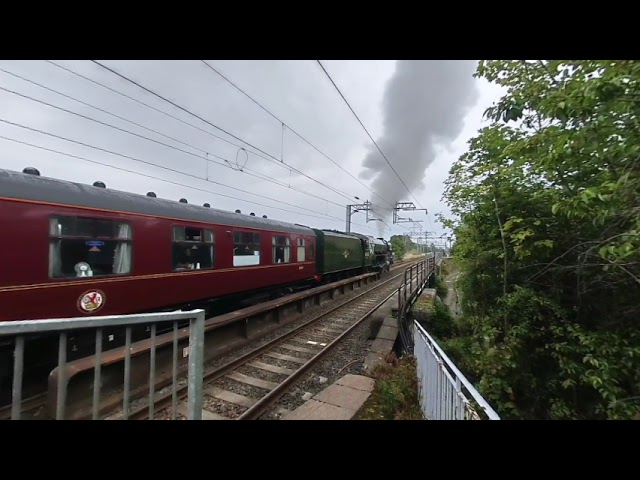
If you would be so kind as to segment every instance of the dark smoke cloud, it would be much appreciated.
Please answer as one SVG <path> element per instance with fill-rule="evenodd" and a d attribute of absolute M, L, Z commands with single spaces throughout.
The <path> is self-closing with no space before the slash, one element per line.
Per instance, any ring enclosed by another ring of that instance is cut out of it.
<path fill-rule="evenodd" d="M 447 146 L 462 132 L 464 116 L 477 100 L 478 96 L 473 75 L 477 61 L 424 61 L 405 60 L 397 62 L 395 73 L 387 85 L 383 101 L 384 118 L 382 137 L 375 141 L 410 190 L 416 195 L 423 187 L 423 180 L 426 170 L 435 158 L 437 145 Z M 360 176 L 365 179 L 375 178 L 372 185 L 373 191 L 393 205 L 399 201 L 414 201 L 411 196 L 376 148 L 372 145 L 362 164 L 366 169 Z M 376 217 L 391 220 L 391 210 L 377 195 L 371 199 Z M 382 224 L 378 221 L 380 237 L 382 235 Z M 406 217 L 408 213 L 400 214 Z"/>

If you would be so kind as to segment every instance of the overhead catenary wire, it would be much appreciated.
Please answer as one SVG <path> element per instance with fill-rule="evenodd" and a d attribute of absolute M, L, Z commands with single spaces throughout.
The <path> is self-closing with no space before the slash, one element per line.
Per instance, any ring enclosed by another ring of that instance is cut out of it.
<path fill-rule="evenodd" d="M 295 205 L 256 193 L 250 192 L 234 187 L 229 186 L 191 174 L 143 160 L 132 156 L 116 152 L 45 131 L 0 118 L 0 122 L 62 140 L 99 151 L 123 158 L 158 168 L 200 180 L 218 185 L 247 194 L 304 210 L 320 215 L 321 216 L 310 215 L 300 212 L 283 209 L 279 207 L 270 206 L 268 207 L 296 214 L 310 216 L 321 219 L 328 218 L 335 220 L 342 221 L 342 218 L 324 214 L 320 212 Z M 258 206 L 263 205 L 237 198 L 215 192 L 207 191 L 207 192 L 224 197 L 242 201 Z M 11 138 L 3 137 L 3 138 L 21 143 L 27 144 L 27 142 L 21 142 Z M 92 163 L 97 163 L 114 168 L 113 166 L 95 161 Z M 65 154 L 67 153 L 57 151 L 54 153 Z M 82 160 L 91 161 L 83 157 Z M 36 147 L 38 148 L 47 149 L 44 147 Z M 372 227 L 365 226 L 367 229 Z M 66 155 L 73 156 L 71 154 Z"/>
<path fill-rule="evenodd" d="M 375 195 L 389 205 L 390 209 L 377 205 L 376 208 L 385 212 L 391 213 L 395 206 L 379 195 L 369 187 L 358 179 L 311 143 L 282 120 L 261 104 L 260 103 L 214 67 L 204 60 L 201 60 L 201 62 L 244 95 L 268 114 L 277 121 L 283 125 L 283 133 L 285 126 L 293 133 L 337 166 L 342 170 L 353 178 Z M 386 222 L 381 222 L 385 224 L 388 229 L 391 229 Z M 402 229 L 407 227 L 399 225 Z"/>
<path fill-rule="evenodd" d="M 213 133 L 194 124 L 169 113 L 111 87 L 55 62 L 47 60 L 48 63 L 60 69 L 110 91 L 138 104 L 164 115 L 221 141 L 241 149 L 244 149 L 243 145 L 238 144 Z M 251 150 L 244 150 L 255 156 L 274 163 L 283 168 L 294 171 L 318 183 L 318 181 L 289 165 L 285 165 L 278 161 L 274 162 L 270 158 Z M 323 200 L 327 199 L 306 192 L 297 188 L 289 186 L 292 189 Z M 345 198 L 345 196 L 335 191 L 329 186 L 319 183 L 323 186 Z M 138 84 L 120 74 L 117 75 L 131 82 L 135 85 L 139 86 Z M 113 71 L 97 62 L 95 63 L 113 73 Z M 331 201 L 329 202 L 337 205 L 344 206 Z M 247 143 L 241 140 L 239 141 Z"/>
<path fill-rule="evenodd" d="M 264 207 L 313 218 L 342 222 L 341 218 L 330 216 L 318 216 L 290 210 L 279 207 L 252 202 L 244 198 L 240 198 L 200 188 L 174 181 L 113 165 L 89 158 L 50 148 L 40 145 L 9 137 L 0 134 L 0 138 L 5 140 L 65 156 L 114 169 L 183 187 L 210 194 L 238 201 L 255 206 Z M 207 182 L 211 183 L 215 183 L 193 175 L 151 163 L 115 153 L 112 155 L 121 156 L 159 168 Z M 270 200 L 280 203 L 285 203 L 267 197 Z M 364 225 L 358 225 L 367 228 L 372 228 Z"/>
<path fill-rule="evenodd" d="M 147 92 L 179 109 L 228 135 L 271 158 L 273 162 L 282 166 L 283 164 L 278 158 L 242 139 L 209 121 L 204 118 L 159 94 L 121 73 L 95 60 L 90 61 L 119 77 L 137 86 Z M 350 201 L 353 199 L 349 195 L 321 182 L 299 170 L 289 164 L 284 164 L 288 167 L 300 174 Z"/>
<path fill-rule="evenodd" d="M 268 114 L 277 121 L 282 124 L 284 130 L 285 126 L 299 138 L 309 145 L 334 164 L 357 181 L 375 195 L 392 208 L 388 209 L 380 205 L 375 206 L 380 210 L 391 213 L 395 206 L 382 197 L 328 156 L 291 127 L 252 97 L 214 67 L 204 60 L 201 60 L 201 62 L 244 95 L 257 105 Z M 402 229 L 407 227 L 399 225 Z M 390 229 L 386 222 L 383 223 Z"/>
<path fill-rule="evenodd" d="M 194 145 L 183 141 L 179 139 L 165 134 L 156 130 L 147 127 L 141 124 L 128 119 L 122 116 L 91 104 L 78 99 L 70 95 L 65 94 L 56 90 L 26 78 L 3 69 L 0 69 L 5 73 L 13 76 L 29 83 L 36 85 L 49 91 L 55 93 L 64 97 L 72 100 L 111 116 L 132 124 L 138 127 L 146 130 L 153 133 L 164 137 L 172 141 L 194 149 L 205 154 L 207 157 L 195 154 L 191 152 L 183 150 L 172 145 L 141 135 L 105 122 L 100 121 L 95 119 L 57 106 L 22 94 L 17 92 L 12 91 L 8 89 L 3 89 L 8 93 L 12 93 L 29 99 L 43 104 L 48 106 L 52 108 L 56 108 L 67 113 L 73 114 L 90 121 L 92 121 L 111 128 L 114 128 L 122 132 L 125 132 L 139 137 L 145 140 L 153 142 L 158 144 L 181 152 L 204 160 L 215 164 L 222 165 L 228 168 L 232 168 L 234 170 L 238 171 L 230 166 L 232 162 L 226 158 L 213 154 Z M 93 80 L 78 73 L 59 65 L 55 64 L 55 62 L 48 62 L 68 72 L 78 76 L 110 90 L 118 94 L 128 98 L 147 107 L 169 116 L 181 122 L 191 126 L 200 130 L 197 126 L 186 122 L 179 118 L 166 113 L 150 105 L 145 104 L 132 97 L 129 97 L 125 94 Z M 295 205 L 285 202 L 280 201 L 272 198 L 255 194 L 238 189 L 235 189 L 241 192 L 246 193 L 260 197 L 286 205 L 290 206 L 311 212 L 319 213 L 321 215 L 326 215 L 322 217 L 313 217 L 316 218 L 330 218 L 339 221 L 343 220 L 336 217 L 329 216 L 315 210 L 308 209 Z M 310 195 L 329 203 L 331 203 L 344 209 L 344 205 L 339 204 L 335 202 L 329 201 L 325 198 L 318 197 L 314 195 Z M 200 180 L 207 181 L 202 178 L 194 175 L 190 175 L 180 171 L 170 169 L 173 171 L 180 174 L 184 175 L 191 176 Z M 209 155 L 215 158 L 219 158 L 229 165 L 224 165 L 209 158 L 208 159 Z M 326 155 L 297 133 L 297 132 L 293 132 L 298 136 L 321 153 L 326 156 Z M 353 222 L 352 223 L 353 225 L 357 225 L 361 226 L 365 228 L 372 229 L 369 225 L 363 225 Z M 275 183 L 286 188 L 290 188 L 285 184 L 281 183 L 277 181 L 272 181 Z M 298 171 L 300 173 L 304 175 L 322 185 L 325 186 L 322 182 L 318 182 L 317 180 L 310 177 L 303 173 Z M 209 182 L 216 184 L 229 188 L 233 188 L 221 183 L 215 182 Z M 160 168 L 166 168 L 159 165 L 148 162 L 145 162 L 151 165 Z M 229 141 L 220 137 L 216 137 L 225 142 L 230 143 Z M 265 158 L 253 152 L 247 152 L 262 158 Z M 309 193 L 298 189 L 293 189 L 301 192 L 302 193 L 307 194 Z M 214 135 L 209 132 L 205 130 L 201 130 L 207 134 Z M 387 209 L 384 207 L 380 206 L 381 211 Z M 104 164 L 106 166 L 112 168 L 116 168 L 110 165 Z M 291 212 L 292 213 L 298 213 L 304 215 L 303 213 L 299 212 Z M 290 210 L 280 209 L 281 210 L 290 212 Z M 243 142 L 245 141 L 239 138 L 239 141 Z M 130 173 L 141 174 L 138 172 L 133 172 Z M 63 151 L 58 154 L 64 155 Z M 227 131 L 221 130 L 225 133 L 229 133 Z M 269 177 L 265 178 L 267 179 L 274 180 Z M 225 197 L 232 198 L 236 197 L 229 197 L 228 195 Z M 162 179 L 158 179 L 162 181 L 167 181 Z M 251 147 L 254 145 L 247 144 Z M 257 172 L 257 174 L 262 175 L 261 173 Z M 280 162 L 272 162 L 277 164 Z M 348 198 L 351 200 L 349 196 L 344 198 Z M 269 207 L 272 208 L 279 208 L 277 207 Z M 399 226 L 404 228 L 401 224 Z M 381 222 L 384 223 L 386 226 L 386 222 Z M 88 146 L 86 143 L 84 146 Z M 262 177 L 256 177 L 262 179 Z M 240 148 L 245 149 L 242 147 L 238 147 Z M 174 102 L 169 102 L 172 104 Z M 273 158 L 275 157 L 269 155 Z M 135 159 L 138 161 L 140 159 Z"/>
<path fill-rule="evenodd" d="M 69 68 L 52 61 L 47 60 L 45 61 L 71 74 L 101 87 L 141 105 L 164 115 L 208 135 L 221 141 L 239 148 L 243 148 L 243 146 L 241 145 L 219 136 L 192 123 L 186 121 L 172 114 L 159 109 L 140 100 L 111 87 L 79 73 Z M 255 152 L 249 152 L 256 156 L 261 157 L 263 156 Z"/>
<path fill-rule="evenodd" d="M 265 206 L 248 201 L 245 199 L 234 197 L 204 189 L 147 174 L 109 164 L 77 155 L 65 152 L 24 141 L 0 135 L 0 139 L 2 139 L 61 155 L 100 165 L 133 174 L 191 189 L 219 196 L 236 200 L 256 206 Z M 277 207 L 267 206 L 267 207 L 291 213 L 308 216 L 314 218 L 318 218 L 327 219 L 327 217 L 320 217 L 299 212 L 295 212 Z M 176 173 L 184 174 L 182 171 Z M 207 181 L 205 180 L 200 178 L 200 180 Z"/>
<path fill-rule="evenodd" d="M 56 94 L 79 103 L 86 106 L 129 123 L 141 128 L 179 143 L 199 151 L 205 154 L 210 153 L 198 147 L 148 127 L 132 120 L 92 104 L 79 99 L 73 96 L 64 93 L 20 75 L 0 67 L 0 71 L 4 73 Z"/>
<path fill-rule="evenodd" d="M 397 172 L 386 156 L 375 141 L 351 106 L 334 81 L 322 64 L 320 60 L 316 60 L 337 91 L 353 114 L 382 156 L 392 170 L 408 192 L 416 202 L 421 209 L 422 207 L 419 202 L 408 187 L 404 181 Z"/>
<path fill-rule="evenodd" d="M 214 67 L 204 60 L 201 60 L 201 62 L 244 95 L 268 114 L 277 121 L 283 125 L 283 132 L 285 127 L 295 135 L 310 146 L 335 165 L 350 176 L 368 190 L 386 203 L 393 209 L 395 206 L 379 195 L 368 186 L 323 152 L 295 130 L 252 97 Z"/>
<path fill-rule="evenodd" d="M 121 91 L 78 72 L 68 67 L 46 59 L 46 62 L 67 73 L 82 79 L 138 104 L 161 114 L 221 141 L 240 148 L 244 148 L 242 146 L 202 128 L 194 124 L 136 98 L 129 95 Z M 251 171 L 260 178 L 276 184 L 299 192 L 311 197 L 316 198 L 343 208 L 345 206 L 322 197 L 319 197 L 307 191 L 296 188 L 278 181 L 271 177 L 265 176 L 259 172 L 246 168 L 244 170 Z M 246 151 L 249 153 L 263 159 L 271 161 L 271 160 L 258 153 L 251 151 Z M 380 210 L 387 211 L 385 207 L 379 206 Z M 399 227 L 406 229 L 403 225 L 399 224 Z M 220 164 L 217 161 L 212 163 Z M 125 79 L 130 82 L 132 81 L 126 78 Z M 359 225 L 354 222 L 353 225 Z M 245 171 L 244 173 L 251 175 Z M 193 148 L 198 148 L 190 145 Z M 117 74 L 121 77 L 123 75 Z M 367 226 L 366 228 L 372 228 Z"/>
<path fill-rule="evenodd" d="M 203 152 L 207 155 L 200 155 L 174 146 L 111 124 L 93 118 L 50 103 L 10 89 L 0 86 L 0 90 L 64 112 L 117 130 L 172 149 L 231 169 L 237 171 L 229 160 L 225 158 L 215 154 L 201 150 L 189 144 L 185 145 Z M 310 193 L 295 187 L 293 187 L 252 169 L 244 167 L 242 173 L 276 184 L 280 186 L 294 190 L 314 198 L 331 203 L 343 209 L 343 205 Z M 158 134 L 179 142 L 185 144 L 185 143 L 167 136 L 161 133 L 143 126 L 100 108 L 56 91 L 47 87 L 42 87 L 66 97 L 101 111 L 112 115 Z M 215 157 L 227 163 L 227 165 L 211 159 L 209 156 Z M 23 79 L 39 86 L 42 86 L 35 82 L 25 79 Z M 0 68 L 1 72 L 10 73 Z"/>

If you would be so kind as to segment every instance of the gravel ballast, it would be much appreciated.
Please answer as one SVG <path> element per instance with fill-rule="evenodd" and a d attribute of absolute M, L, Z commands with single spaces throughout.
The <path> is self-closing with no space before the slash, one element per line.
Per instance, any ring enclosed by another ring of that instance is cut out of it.
<path fill-rule="evenodd" d="M 364 367 L 364 360 L 373 341 L 369 339 L 370 329 L 369 325 L 370 317 L 353 330 L 343 341 L 338 344 L 321 360 L 286 394 L 277 403 L 261 416 L 260 420 L 277 420 L 282 417 L 277 411 L 282 408 L 291 411 L 305 403 L 311 396 L 316 395 L 343 376 L 349 374 L 361 375 L 365 374 Z"/>
<path fill-rule="evenodd" d="M 370 326 L 372 315 L 353 330 L 296 382 L 292 389 L 264 414 L 260 419 L 280 419 L 283 411 L 293 410 L 346 374 L 364 374 L 364 360 L 373 341 L 370 337 Z M 347 302 L 351 299 L 373 289 L 389 278 L 384 276 L 381 280 L 339 296 L 333 301 L 306 309 L 302 317 L 234 351 L 205 363 L 205 371 L 220 367 L 239 357 L 244 355 L 298 327 L 312 318 L 326 313 Z M 296 338 L 292 337 L 282 343 L 314 351 L 320 350 L 319 346 L 296 341 L 302 338 L 318 342 L 331 343 L 337 336 L 337 331 L 348 329 L 348 317 L 354 318 L 355 313 L 363 314 L 373 305 L 348 308 L 347 318 L 343 315 L 321 320 L 310 330 Z M 224 376 L 213 383 L 216 387 L 255 399 L 263 397 L 269 390 L 244 383 Z M 247 407 L 234 407 L 233 404 L 205 395 L 203 408 L 233 418 Z M 284 374 L 272 372 L 246 364 L 238 368 L 236 372 L 262 380 L 278 383 L 286 378 Z M 250 361 L 296 370 L 302 363 L 261 355 Z M 276 347 L 268 351 L 307 361 L 312 357 L 311 353 L 302 352 L 282 347 Z M 361 302 L 371 304 L 371 296 L 365 296 Z M 392 282 L 396 287 L 401 281 L 401 277 Z M 184 384 L 186 379 L 180 375 L 179 384 Z M 324 328 L 332 329 L 331 333 L 322 332 Z M 384 291 L 389 287 L 381 287 Z M 335 322 L 339 318 L 342 322 Z"/>

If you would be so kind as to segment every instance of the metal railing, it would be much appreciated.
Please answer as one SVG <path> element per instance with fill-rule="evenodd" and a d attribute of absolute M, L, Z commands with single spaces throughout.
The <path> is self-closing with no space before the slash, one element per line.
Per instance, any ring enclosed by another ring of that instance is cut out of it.
<path fill-rule="evenodd" d="M 425 418 L 429 420 L 501 420 L 498 415 L 481 395 L 458 369 L 436 342 L 418 322 L 414 320 L 414 356 L 416 357 L 421 407 Z M 474 407 L 463 391 L 468 392 L 478 406 Z"/>
<path fill-rule="evenodd" d="M 413 352 L 413 342 L 412 325 L 408 314 L 412 306 L 422 293 L 427 285 L 434 271 L 436 262 L 433 254 L 428 254 L 429 256 L 424 260 L 405 270 L 404 275 L 404 279 L 398 290 L 397 300 L 398 299 L 397 317 L 402 348 L 406 352 Z"/>
<path fill-rule="evenodd" d="M 398 289 L 398 303 L 397 316 L 403 351 L 416 357 L 420 394 L 420 401 L 424 417 L 431 420 L 442 419 L 483 419 L 500 420 L 498 415 L 457 368 L 435 341 L 418 322 L 411 319 L 410 312 L 412 307 L 426 288 L 440 258 L 432 255 L 412 267 L 406 269 L 403 283 Z"/>
<path fill-rule="evenodd" d="M 93 363 L 93 397 L 91 415 L 93 419 L 99 419 L 101 412 L 102 367 L 108 360 L 110 350 L 103 352 L 103 330 L 115 327 L 125 327 L 125 341 L 124 382 L 122 396 L 122 419 L 127 419 L 130 411 L 130 396 L 132 327 L 150 327 L 152 347 L 149 353 L 149 370 L 148 385 L 150 418 L 154 418 L 154 399 L 156 395 L 156 351 L 155 342 L 157 326 L 171 322 L 173 327 L 172 386 L 174 394 L 172 413 L 172 420 L 177 417 L 177 400 L 175 394 L 178 388 L 178 323 L 189 320 L 189 343 L 182 353 L 183 358 L 188 356 L 188 400 L 185 415 L 188 420 L 200 420 L 202 415 L 203 392 L 202 388 L 205 314 L 203 310 L 199 310 L 129 315 L 85 317 L 7 322 L 0 324 L 0 339 L 4 340 L 8 337 L 14 337 L 11 419 L 21 419 L 23 407 L 22 393 L 24 369 L 25 349 L 29 349 L 31 337 L 58 333 L 58 363 L 55 371 L 57 378 L 55 385 L 55 419 L 65 419 L 68 379 L 67 368 L 68 334 L 80 330 L 95 329 L 95 353 Z"/>

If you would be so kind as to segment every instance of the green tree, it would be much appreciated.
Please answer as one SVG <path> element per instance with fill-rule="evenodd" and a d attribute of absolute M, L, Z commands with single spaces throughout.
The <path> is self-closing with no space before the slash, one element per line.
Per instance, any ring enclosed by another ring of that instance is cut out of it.
<path fill-rule="evenodd" d="M 467 354 L 483 390 L 509 416 L 515 418 L 631 418 L 640 412 L 638 401 L 629 400 L 640 396 L 640 333 L 637 319 L 640 312 L 640 132 L 638 116 L 640 109 L 640 63 L 635 61 L 482 61 L 476 75 L 506 87 L 506 94 L 485 113 L 494 122 L 469 142 L 469 149 L 452 167 L 444 196 L 456 218 L 443 222 L 456 233 L 455 258 L 463 273 L 461 282 Z"/>
<path fill-rule="evenodd" d="M 398 260 L 402 260 L 406 252 L 405 244 L 405 240 L 403 236 L 395 235 L 391 237 L 392 250 L 396 259 Z"/>

